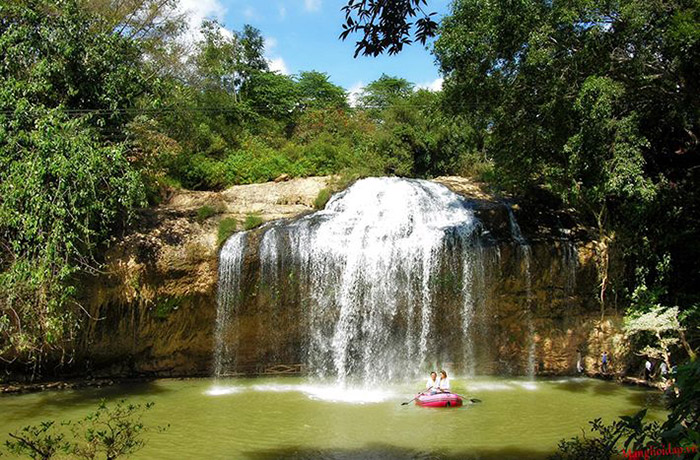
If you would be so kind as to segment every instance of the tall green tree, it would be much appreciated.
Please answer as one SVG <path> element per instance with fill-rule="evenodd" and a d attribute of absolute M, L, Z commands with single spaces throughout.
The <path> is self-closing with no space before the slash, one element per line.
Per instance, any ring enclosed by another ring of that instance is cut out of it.
<path fill-rule="evenodd" d="M 80 5 L 92 13 L 100 16 L 103 20 L 95 23 L 95 27 L 101 27 L 100 33 L 114 32 L 139 43 L 152 66 L 151 70 L 159 75 L 181 76 L 183 70 L 182 63 L 187 54 L 185 40 L 181 40 L 182 35 L 187 29 L 186 14 L 179 9 L 180 0 L 81 0 Z"/>
<path fill-rule="evenodd" d="M 446 100 L 453 111 L 484 120 L 488 155 L 493 158 L 502 186 L 523 190 L 533 186 L 546 187 L 598 227 L 601 243 L 601 301 L 607 285 L 607 248 L 619 241 L 633 260 L 654 266 L 653 261 L 644 260 L 643 250 L 659 256 L 670 251 L 674 260 L 681 260 L 690 249 L 697 259 L 700 249 L 683 231 L 650 222 L 682 221 L 688 233 L 697 231 L 697 179 L 696 166 L 700 166 L 700 103 L 698 55 L 700 51 L 700 18 L 697 0 L 674 0 L 667 2 L 632 0 L 609 2 L 602 0 L 577 0 L 570 2 L 456 0 L 451 15 L 445 18 L 434 50 L 445 77 Z M 696 216 L 681 211 L 682 219 L 669 205 L 669 196 L 684 196 L 682 208 Z M 679 280 L 691 266 L 675 268 Z"/>
<path fill-rule="evenodd" d="M 327 74 L 316 71 L 301 71 L 297 79 L 297 86 L 301 96 L 303 105 L 308 108 L 318 109 L 321 108 L 337 108 L 344 109 L 348 108 L 347 95 L 346 91 L 341 87 L 330 82 Z"/>
<path fill-rule="evenodd" d="M 362 89 L 359 99 L 360 107 L 367 109 L 373 109 L 380 112 L 401 99 L 406 98 L 413 92 L 414 84 L 402 78 L 389 76 L 383 73 L 380 78 L 370 83 Z"/>
<path fill-rule="evenodd" d="M 77 1 L 19 0 L 0 4 L 0 119 L 0 307 L 0 359 L 31 364 L 38 370 L 40 361 L 53 350 L 64 348 L 75 328 L 80 307 L 75 301 L 76 276 L 79 271 L 92 270 L 98 266 L 96 255 L 113 230 L 127 218 L 133 208 L 144 201 L 140 174 L 132 167 L 126 147 L 119 142 L 123 125 L 133 117 L 131 111 L 149 92 L 150 83 L 144 78 L 140 51 L 129 39 L 110 31 L 101 33 L 100 20 L 81 8 Z"/>

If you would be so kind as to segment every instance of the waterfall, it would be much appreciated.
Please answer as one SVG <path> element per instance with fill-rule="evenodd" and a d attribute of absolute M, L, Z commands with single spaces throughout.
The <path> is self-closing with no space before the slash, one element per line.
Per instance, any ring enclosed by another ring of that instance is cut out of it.
<path fill-rule="evenodd" d="M 522 234 L 519 224 L 518 224 L 511 206 L 506 203 L 512 237 L 518 245 L 523 265 L 526 287 L 526 315 L 528 327 L 528 338 L 529 342 L 526 369 L 527 375 L 533 379 L 536 371 L 536 346 L 535 337 L 536 333 L 533 320 L 533 305 L 532 282 L 531 266 L 532 252 L 529 244 Z"/>
<path fill-rule="evenodd" d="M 228 239 L 222 248 L 219 259 L 219 283 L 217 295 L 217 313 L 215 331 L 214 376 L 221 376 L 235 368 L 235 353 L 237 343 L 231 336 L 235 333 L 236 309 L 240 301 L 241 291 L 241 273 L 247 238 L 247 232 L 235 233 Z"/>
<path fill-rule="evenodd" d="M 427 371 L 442 367 L 465 374 L 509 368 L 510 364 L 497 359 L 502 350 L 490 338 L 503 333 L 494 322 L 490 309 L 498 297 L 492 286 L 501 279 L 501 254 L 498 242 L 482 226 L 472 210 L 473 204 L 439 184 L 423 180 L 392 178 L 366 178 L 331 198 L 324 209 L 293 220 L 279 221 L 254 231 L 234 234 L 223 247 L 220 258 L 214 365 L 216 376 L 267 364 L 300 363 L 314 377 L 346 383 L 359 382 L 370 386 L 386 381 L 413 379 Z M 525 286 L 523 324 L 527 325 L 527 374 L 535 375 L 535 324 L 533 320 L 532 251 L 509 206 L 510 235 L 517 248 L 520 278 Z M 575 249 L 570 245 L 562 257 L 568 271 L 575 271 Z"/>
<path fill-rule="evenodd" d="M 441 271 L 453 269 L 443 267 L 443 252 L 463 251 L 464 264 L 462 277 L 468 284 L 471 276 L 467 258 L 477 221 L 466 201 L 443 186 L 426 181 L 389 178 L 371 178 L 360 181 L 331 199 L 324 210 L 290 225 L 290 232 L 299 235 L 291 240 L 292 252 L 309 275 L 307 279 L 311 300 L 309 311 L 311 328 L 307 356 L 308 365 L 316 373 L 343 381 L 354 378 L 367 382 L 406 377 L 408 373 L 435 364 L 442 343 L 434 331 L 437 312 L 435 294 Z"/>

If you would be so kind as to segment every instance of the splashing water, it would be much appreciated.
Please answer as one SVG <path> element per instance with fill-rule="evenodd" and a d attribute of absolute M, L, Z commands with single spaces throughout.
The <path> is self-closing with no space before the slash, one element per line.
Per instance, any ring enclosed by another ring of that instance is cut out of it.
<path fill-rule="evenodd" d="M 247 239 L 247 232 L 235 233 L 228 239 L 221 250 L 219 261 L 219 283 L 217 295 L 217 315 L 215 329 L 214 376 L 224 375 L 235 367 L 235 354 L 236 342 L 229 337 L 235 328 L 236 308 L 240 300 L 241 280 L 241 274 Z"/>
<path fill-rule="evenodd" d="M 440 365 L 472 376 L 477 368 L 477 358 L 490 359 L 490 344 L 476 341 L 475 337 L 488 337 L 487 288 L 490 267 L 500 267 L 500 252 L 497 246 L 484 247 L 480 238 L 482 228 L 468 201 L 441 185 L 429 181 L 395 178 L 367 178 L 331 198 L 325 209 L 296 220 L 275 223 L 269 226 L 254 240 L 258 241 L 259 271 L 255 274 L 242 273 L 249 238 L 245 232 L 233 235 L 222 248 L 216 330 L 215 374 L 220 377 L 236 370 L 236 312 L 257 302 L 264 306 L 267 316 L 259 331 L 272 346 L 257 355 L 269 362 L 302 362 L 314 378 L 346 387 L 359 383 L 369 388 L 385 381 L 406 381 Z M 531 316 L 532 293 L 530 269 L 531 250 L 509 208 L 512 237 L 520 249 L 526 279 L 530 337 L 535 333 Z M 290 343 L 283 332 L 291 320 L 302 333 L 303 344 Z M 252 297 L 241 304 L 241 276 L 256 290 Z M 533 339 L 528 367 L 534 374 L 534 343 Z M 248 344 L 258 342 L 248 337 Z"/>

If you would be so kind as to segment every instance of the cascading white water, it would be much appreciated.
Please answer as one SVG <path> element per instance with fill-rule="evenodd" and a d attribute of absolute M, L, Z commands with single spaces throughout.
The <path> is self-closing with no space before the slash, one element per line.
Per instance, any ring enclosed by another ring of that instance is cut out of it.
<path fill-rule="evenodd" d="M 370 178 L 358 182 L 331 200 L 324 210 L 290 226 L 292 253 L 308 276 L 306 280 L 312 301 L 309 308 L 310 338 L 307 355 L 309 367 L 320 375 L 333 376 L 343 381 L 354 377 L 366 383 L 405 376 L 436 360 L 437 353 L 433 330 L 435 323 L 434 281 L 441 268 L 442 252 L 457 249 L 464 252 L 463 285 L 471 286 L 471 268 L 467 261 L 473 235 L 477 222 L 466 201 L 443 186 L 426 181 L 391 178 Z M 465 302 L 469 304 L 469 289 L 465 287 Z M 469 319 L 465 317 L 462 324 L 469 325 Z M 472 314 L 467 307 L 464 315 Z"/>
<path fill-rule="evenodd" d="M 532 317 L 533 300 L 532 287 L 531 261 L 532 257 L 532 252 L 529 244 L 524 237 L 511 207 L 506 205 L 508 211 L 511 234 L 518 245 L 522 260 L 526 284 L 526 311 L 528 327 L 529 347 L 528 345 L 527 373 L 530 378 L 534 378 L 536 367 L 536 348 L 535 335 L 536 333 Z"/>
<path fill-rule="evenodd" d="M 499 279 L 502 261 L 498 244 L 483 230 L 468 201 L 441 185 L 428 181 L 391 178 L 370 178 L 359 181 L 330 200 L 325 209 L 295 220 L 276 222 L 249 236 L 246 232 L 234 234 L 221 249 L 214 372 L 217 376 L 272 363 L 301 363 L 315 376 L 338 381 L 375 385 L 383 381 L 411 379 L 439 365 L 468 375 L 491 370 L 513 372 L 509 362 L 494 359 L 499 350 L 487 338 L 499 331 L 489 310 L 494 301 L 491 285 Z M 534 376 L 535 352 L 531 264 L 532 252 L 512 212 L 508 207 L 512 239 L 515 243 L 526 290 L 524 300 L 529 342 L 527 372 Z M 571 262 L 577 258 L 566 251 L 567 271 L 576 269 Z"/>
<path fill-rule="evenodd" d="M 240 300 L 241 282 L 241 271 L 246 248 L 247 232 L 235 233 L 228 239 L 221 250 L 219 261 L 219 283 L 217 295 L 217 315 L 215 329 L 214 375 L 219 376 L 224 375 L 235 366 L 235 343 L 230 339 L 231 329 L 235 327 L 236 308 Z"/>

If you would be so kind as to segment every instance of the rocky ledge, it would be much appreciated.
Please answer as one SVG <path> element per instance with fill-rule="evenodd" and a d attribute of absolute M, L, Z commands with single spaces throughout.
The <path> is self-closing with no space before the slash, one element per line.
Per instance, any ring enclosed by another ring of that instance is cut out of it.
<path fill-rule="evenodd" d="M 92 319 L 85 322 L 71 372 L 89 378 L 149 376 L 193 376 L 211 374 L 214 343 L 219 248 L 235 223 L 237 230 L 277 219 L 291 219 L 315 210 L 315 201 L 338 183 L 333 177 L 311 177 L 259 184 L 235 186 L 221 192 L 178 191 L 165 203 L 142 213 L 123 238 L 114 241 L 107 253 L 104 273 L 85 280 L 82 287 L 82 304 Z M 603 322 L 595 305 L 595 270 L 592 265 L 596 246 L 566 213 L 547 209 L 540 205 L 521 210 L 519 206 L 495 196 L 484 185 L 460 177 L 442 177 L 435 180 L 469 199 L 497 244 L 503 244 L 505 256 L 513 251 L 510 218 L 516 216 L 528 241 L 543 243 L 532 248 L 535 259 L 554 246 L 554 253 L 561 253 L 560 240 L 576 241 L 580 271 L 577 291 L 564 298 L 556 292 L 563 290 L 551 282 L 551 274 L 563 268 L 550 256 L 542 255 L 544 263 L 533 265 L 534 296 L 554 306 L 577 303 L 575 310 L 580 320 L 570 321 L 570 315 L 545 309 L 540 336 L 536 337 L 541 373 L 566 373 L 572 371 L 577 345 L 587 341 L 589 348 L 584 358 L 591 367 L 603 348 L 610 350 L 617 334 L 617 319 L 608 317 Z M 504 344 L 499 356 L 514 356 L 523 353 L 520 345 L 509 337 L 522 334 L 507 319 L 512 316 L 522 289 L 504 277 L 501 284 L 508 292 L 493 293 L 500 299 L 498 314 L 505 318 L 502 329 Z"/>

